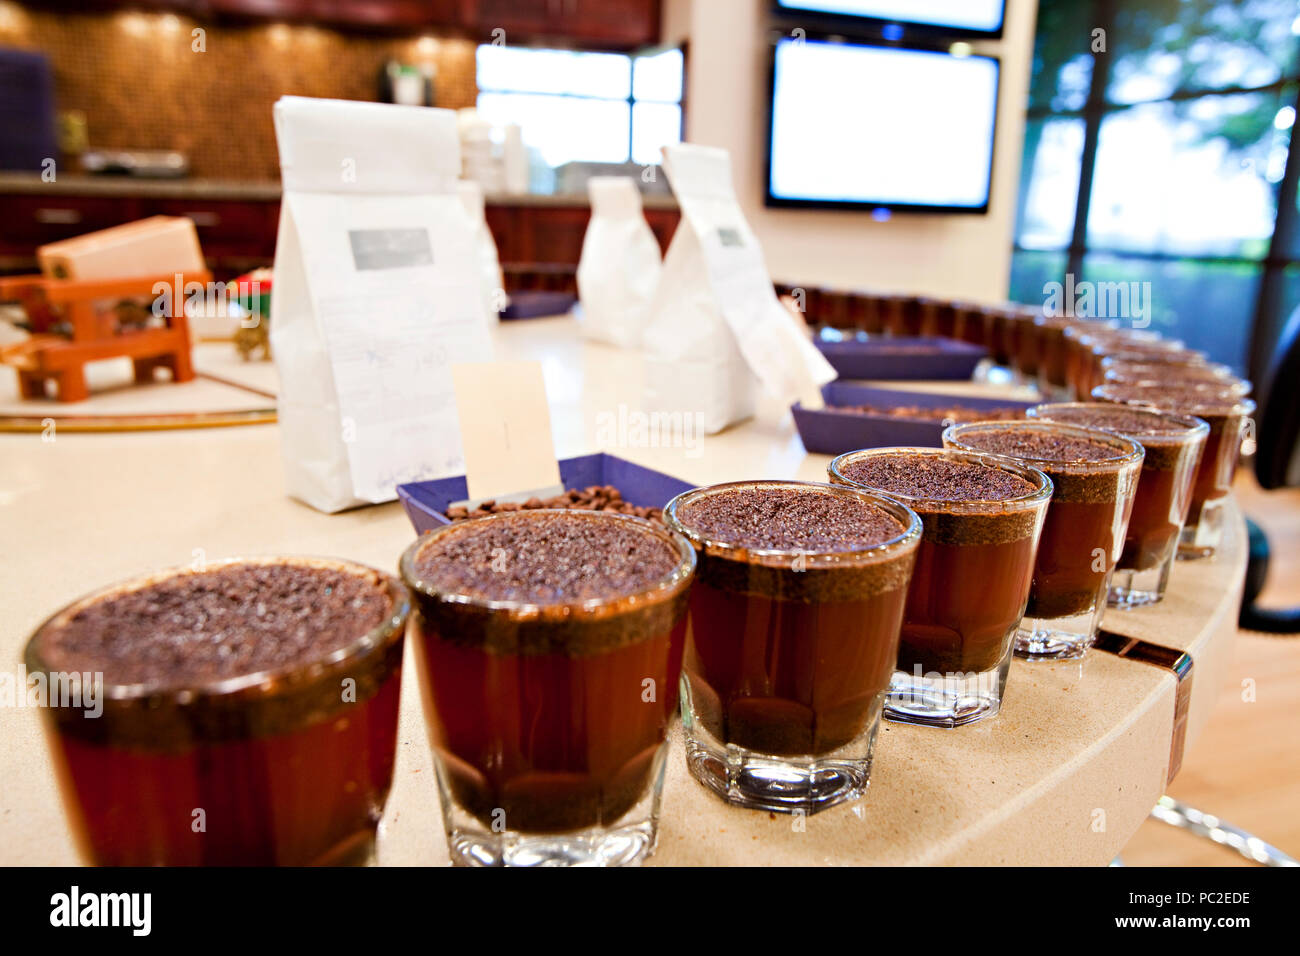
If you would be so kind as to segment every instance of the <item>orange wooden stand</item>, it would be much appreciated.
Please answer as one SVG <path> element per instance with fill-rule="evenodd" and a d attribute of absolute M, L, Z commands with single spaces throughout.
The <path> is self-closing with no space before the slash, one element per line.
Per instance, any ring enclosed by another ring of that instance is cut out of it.
<path fill-rule="evenodd" d="M 171 289 L 184 289 L 187 282 L 207 283 L 212 276 L 205 272 L 106 280 L 58 280 L 40 276 L 0 277 L 0 300 L 22 302 L 34 331 L 31 338 L 0 349 L 0 363 L 16 369 L 23 398 L 45 398 L 47 380 L 54 380 L 59 402 L 76 402 L 88 398 L 84 369 L 85 363 L 123 356 L 132 358 L 136 383 L 152 382 L 155 368 L 169 367 L 174 382 L 193 380 L 189 330 L 182 297 L 175 297 L 161 327 L 134 329 L 122 325 L 112 306 L 124 298 L 154 298 L 156 285 L 163 282 Z M 59 324 L 70 330 L 70 335 L 55 334 L 52 330 Z"/>

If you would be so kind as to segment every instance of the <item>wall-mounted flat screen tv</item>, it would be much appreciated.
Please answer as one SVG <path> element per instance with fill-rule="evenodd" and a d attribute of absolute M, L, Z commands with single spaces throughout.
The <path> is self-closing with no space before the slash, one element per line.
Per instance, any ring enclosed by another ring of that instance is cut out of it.
<path fill-rule="evenodd" d="M 783 37 L 774 44 L 766 196 L 766 205 L 984 213 L 988 209 L 998 97 L 999 65 L 997 58 L 895 47 Z"/>
<path fill-rule="evenodd" d="M 1002 36 L 1006 0 L 775 0 L 778 12 L 789 15 L 808 14 L 829 19 L 861 21 L 864 26 L 895 24 L 960 35 L 992 37 Z"/>

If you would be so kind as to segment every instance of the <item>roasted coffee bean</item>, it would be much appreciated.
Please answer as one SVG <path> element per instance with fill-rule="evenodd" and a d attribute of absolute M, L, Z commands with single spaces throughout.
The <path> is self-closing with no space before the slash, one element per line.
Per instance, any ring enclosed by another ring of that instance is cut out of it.
<path fill-rule="evenodd" d="M 624 499 L 620 490 L 615 487 L 594 485 L 581 489 L 570 489 L 559 495 L 544 499 L 535 496 L 522 503 L 491 500 L 485 501 L 472 511 L 463 506 L 449 507 L 445 513 L 448 518 L 453 521 L 499 513 L 538 509 L 561 509 L 599 511 L 611 511 L 647 519 L 662 524 L 662 509 L 634 505 Z"/>

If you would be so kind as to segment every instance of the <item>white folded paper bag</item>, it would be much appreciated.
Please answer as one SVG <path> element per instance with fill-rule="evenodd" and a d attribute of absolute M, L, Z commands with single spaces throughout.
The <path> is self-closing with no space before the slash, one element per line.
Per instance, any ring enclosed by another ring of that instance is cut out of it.
<path fill-rule="evenodd" d="M 625 347 L 640 347 L 661 270 L 661 255 L 658 243 L 643 214 L 641 196 L 634 180 L 628 177 L 591 177 L 588 183 L 591 215 L 584 238 L 576 278 L 582 310 L 582 327 L 585 337 Z"/>
<path fill-rule="evenodd" d="M 727 151 L 715 148 L 681 144 L 664 148 L 664 167 L 682 212 L 682 220 L 670 243 L 644 336 L 646 356 L 646 397 L 649 410 L 695 414 L 706 432 L 714 433 L 753 414 L 760 387 L 785 403 L 820 404 L 820 387 L 836 377 L 833 369 L 778 300 L 757 239 L 745 219 L 735 195 Z"/>
<path fill-rule="evenodd" d="M 476 182 L 462 179 L 458 183 L 458 191 L 473 230 L 478 262 L 478 278 L 485 319 L 490 328 L 499 322 L 501 310 L 505 307 L 504 277 L 499 261 L 498 251 L 486 219 L 485 198 L 481 185 Z"/>
<path fill-rule="evenodd" d="M 446 110 L 284 96 L 273 108 L 284 189 L 275 260 L 270 334 L 279 381 L 278 416 L 287 493 L 326 513 L 393 499 L 399 483 L 462 473 L 463 461 L 450 364 L 491 360 L 491 345 L 483 316 L 475 238 L 456 185 L 460 162 L 455 115 Z"/>

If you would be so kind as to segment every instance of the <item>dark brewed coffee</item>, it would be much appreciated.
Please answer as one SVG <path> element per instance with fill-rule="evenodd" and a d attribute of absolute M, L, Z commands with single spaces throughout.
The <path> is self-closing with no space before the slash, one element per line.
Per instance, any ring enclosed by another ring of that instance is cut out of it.
<path fill-rule="evenodd" d="M 456 802 L 486 826 L 529 832 L 565 831 L 614 824 L 645 792 L 676 703 L 685 634 L 685 603 L 690 569 L 672 537 L 642 520 L 593 512 L 525 511 L 467 521 L 433 535 L 416 551 L 407 574 L 416 590 L 416 634 L 430 734 L 446 784 Z"/>
<path fill-rule="evenodd" d="M 889 559 L 865 563 L 824 564 L 821 556 L 850 555 L 896 540 L 907 530 L 893 514 L 853 494 L 834 494 L 814 486 L 754 486 L 715 491 L 684 503 L 673 518 L 693 541 L 703 542 L 697 580 L 690 603 L 691 638 L 685 667 L 696 717 L 718 741 L 773 755 L 811 755 L 829 753 L 860 736 L 872 721 L 896 663 L 899 629 L 914 552 L 911 548 Z M 800 556 L 789 552 L 806 552 L 818 559 L 804 567 Z M 785 552 L 769 559 L 763 552 Z"/>
<path fill-rule="evenodd" d="M 1105 585 L 1117 559 L 1133 500 L 1133 479 L 1117 473 L 1118 461 L 1126 456 L 1112 443 L 1075 434 L 1057 433 L 1032 427 L 982 428 L 976 423 L 960 433 L 961 447 L 1020 459 L 1045 472 L 1053 480 L 1054 490 L 1038 549 L 1026 615 L 1031 617 L 1056 618 L 1088 612 L 1104 595 Z"/>
<path fill-rule="evenodd" d="M 959 453 L 922 454 L 901 450 L 845 456 L 838 474 L 855 485 L 897 497 L 921 516 L 924 529 L 908 597 L 900 640 L 898 668 L 906 673 L 976 673 L 991 670 L 1002 659 L 1025 609 L 1041 520 L 1041 510 L 1012 505 L 1000 511 L 997 503 L 1033 497 L 1039 486 L 1006 468 L 963 460 Z"/>
<path fill-rule="evenodd" d="M 28 647 L 28 668 L 50 672 L 102 672 L 106 692 L 104 712 L 97 720 L 66 708 L 51 711 L 60 775 L 88 854 L 98 865 L 299 865 L 342 862 L 363 855 L 369 847 L 391 782 L 395 754 L 405 594 L 396 582 L 361 567 L 300 559 L 226 564 L 209 571 L 174 573 L 113 590 L 74 606 L 46 623 Z"/>
<path fill-rule="evenodd" d="M 1030 412 L 1033 418 L 1114 431 L 1141 443 L 1145 453 L 1124 544 L 1117 568 L 1126 571 L 1146 571 L 1160 567 L 1174 552 L 1188 510 L 1192 482 L 1205 440 L 1206 426 L 1199 419 L 1165 415 L 1152 410 L 1104 403 L 1073 403 L 1040 406 Z"/>

